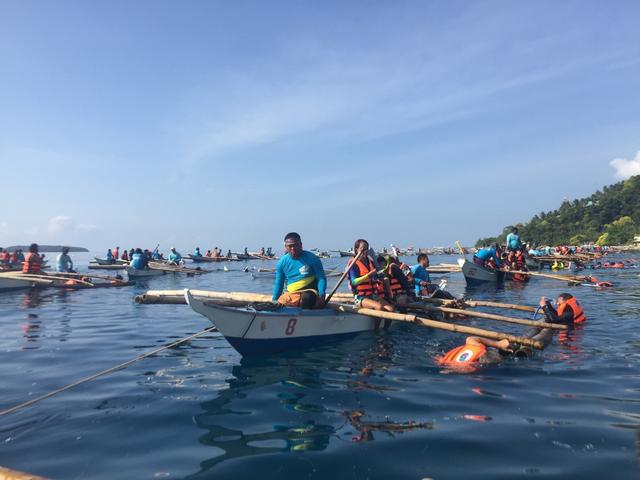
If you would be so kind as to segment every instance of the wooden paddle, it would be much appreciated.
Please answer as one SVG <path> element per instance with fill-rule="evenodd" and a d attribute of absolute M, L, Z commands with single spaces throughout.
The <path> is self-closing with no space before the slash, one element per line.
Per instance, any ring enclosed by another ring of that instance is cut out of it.
<path fill-rule="evenodd" d="M 325 304 L 329 302 L 341 284 L 349 273 L 349 271 L 356 261 L 362 256 L 365 251 L 361 249 L 355 257 L 353 257 L 345 270 L 328 296 L 325 297 Z"/>
<path fill-rule="evenodd" d="M 464 248 L 462 246 L 459 240 L 456 240 L 455 245 L 459 248 L 460 252 L 463 256 L 465 260 L 467 259 L 466 252 Z"/>

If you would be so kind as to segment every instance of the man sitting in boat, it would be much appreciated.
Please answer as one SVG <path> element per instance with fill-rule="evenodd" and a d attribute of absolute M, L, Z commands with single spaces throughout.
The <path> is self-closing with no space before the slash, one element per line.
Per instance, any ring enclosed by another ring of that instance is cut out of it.
<path fill-rule="evenodd" d="M 362 252 L 359 259 L 355 261 L 349 270 L 349 287 L 354 295 L 355 305 L 359 307 L 391 312 L 395 311 L 394 307 L 390 302 L 385 299 L 384 287 L 379 277 L 373 260 L 368 256 L 369 246 L 368 242 L 363 239 L 357 239 L 354 245 L 354 252 Z M 378 331 L 381 319 L 376 319 L 375 329 Z M 388 329 L 391 322 L 385 319 L 384 329 Z"/>
<path fill-rule="evenodd" d="M 168 263 L 174 265 L 179 265 L 180 261 L 182 260 L 182 256 L 181 255 L 175 248 L 176 247 L 171 247 L 171 252 L 168 256 Z"/>
<path fill-rule="evenodd" d="M 34 243 L 30 245 L 29 250 L 23 263 L 22 272 L 32 274 L 43 274 L 42 269 L 42 258 L 38 252 L 38 245 Z"/>
<path fill-rule="evenodd" d="M 555 310 L 549 300 L 544 296 L 541 297 L 539 303 L 543 310 L 547 321 L 551 323 L 557 323 L 571 325 L 586 321 L 586 317 L 582 308 L 575 297 L 567 293 L 563 293 L 558 296 L 556 303 L 557 307 Z"/>
<path fill-rule="evenodd" d="M 5 265 L 9 265 L 11 256 L 8 250 L 4 250 L 1 246 L 0 249 L 0 264 Z"/>
<path fill-rule="evenodd" d="M 125 249 L 122 254 L 121 259 L 124 261 L 128 262 L 129 260 L 129 256 L 127 250 Z"/>
<path fill-rule="evenodd" d="M 195 257 L 202 257 L 201 251 L 200 251 L 199 247 L 196 247 L 193 255 Z"/>
<path fill-rule="evenodd" d="M 63 273 L 75 273 L 75 270 L 73 270 L 73 262 L 70 256 L 68 255 L 69 251 L 69 247 L 63 247 L 62 252 L 58 256 L 56 260 L 56 271 Z"/>
<path fill-rule="evenodd" d="M 273 292 L 272 299 L 285 306 L 290 306 L 313 309 L 312 308 L 323 308 L 326 286 L 326 278 L 321 260 L 313 253 L 303 249 L 300 235 L 294 231 L 285 235 L 284 242 L 287 253 L 281 257 L 276 266 L 275 271 L 276 275 Z M 283 292 L 286 281 L 286 292 Z"/>
<path fill-rule="evenodd" d="M 131 256 L 130 266 L 135 269 L 140 270 L 144 270 L 142 269 L 148 268 L 148 259 L 141 249 L 137 248 Z"/>
<path fill-rule="evenodd" d="M 495 268 L 499 268 L 501 265 L 501 253 L 502 253 L 500 245 L 496 242 L 491 245 L 491 247 L 478 250 L 474 255 L 473 258 L 474 263 L 486 267 Z"/>

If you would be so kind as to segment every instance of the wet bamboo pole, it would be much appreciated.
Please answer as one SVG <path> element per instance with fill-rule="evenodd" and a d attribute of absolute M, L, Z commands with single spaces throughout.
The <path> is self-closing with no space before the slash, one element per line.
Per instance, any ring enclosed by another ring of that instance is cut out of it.
<path fill-rule="evenodd" d="M 390 320 L 400 321 L 417 324 L 422 326 L 454 332 L 473 335 L 491 339 L 499 340 L 506 339 L 510 342 L 518 343 L 527 346 L 542 350 L 544 346 L 542 342 L 528 338 L 490 330 L 433 320 L 421 317 L 415 315 L 381 311 L 371 309 L 359 308 L 348 305 L 335 305 L 329 304 L 329 308 L 331 308 L 339 311 L 355 313 L 372 317 Z"/>
<path fill-rule="evenodd" d="M 413 303 L 408 306 L 413 309 L 418 309 L 428 311 L 436 311 L 445 313 L 460 314 L 472 317 L 492 320 L 534 327 L 547 328 L 558 330 L 567 330 L 568 326 L 561 324 L 544 322 L 517 318 L 464 309 L 426 305 L 418 303 Z"/>

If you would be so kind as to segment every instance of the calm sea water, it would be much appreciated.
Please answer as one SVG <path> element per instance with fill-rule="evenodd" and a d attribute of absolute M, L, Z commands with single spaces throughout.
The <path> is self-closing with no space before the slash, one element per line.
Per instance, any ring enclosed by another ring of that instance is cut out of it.
<path fill-rule="evenodd" d="M 449 275 L 449 291 L 469 297 L 535 305 L 542 294 L 553 297 L 566 290 L 578 297 L 590 318 L 586 324 L 532 359 L 515 359 L 468 374 L 445 374 L 435 365 L 432 357 L 463 342 L 463 336 L 395 323 L 388 334 L 360 334 L 356 339 L 293 354 L 247 359 L 240 357 L 219 334 L 210 334 L 0 419 L 0 465 L 53 478 L 140 479 L 209 478 L 412 479 L 435 478 L 638 478 L 640 474 L 640 308 L 639 269 L 597 272 L 600 279 L 615 282 L 615 288 L 603 291 L 585 287 L 570 288 L 554 280 L 534 279 L 528 284 L 468 290 L 460 273 Z M 64 292 L 51 290 L 0 294 L 0 409 L 4 409 L 208 327 L 211 323 L 185 306 L 134 304 L 133 297 L 149 289 L 201 288 L 205 289 L 266 292 L 272 287 L 269 280 L 252 280 L 248 273 L 219 271 L 194 278 L 166 275 L 129 288 Z M 520 333 L 525 330 L 494 322 L 479 322 L 475 325 Z M 326 259 L 326 266 L 343 266 L 343 259 Z M 432 263 L 455 261 L 454 257 L 432 257 Z M 74 255 L 86 267 L 89 256 Z M 248 262 L 250 266 L 270 266 L 269 262 Z M 236 261 L 228 266 L 238 270 L 245 265 Z"/>

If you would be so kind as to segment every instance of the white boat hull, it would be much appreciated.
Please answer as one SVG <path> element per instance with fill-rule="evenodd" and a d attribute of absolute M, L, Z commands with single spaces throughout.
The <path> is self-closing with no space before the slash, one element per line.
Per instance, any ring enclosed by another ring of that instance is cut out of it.
<path fill-rule="evenodd" d="M 186 289 L 185 294 L 186 300 L 193 310 L 207 317 L 234 348 L 242 355 L 252 355 L 278 352 L 315 346 L 323 342 L 333 341 L 349 337 L 361 332 L 373 330 L 375 326 L 375 318 L 351 313 L 339 313 L 329 309 L 315 310 L 305 310 L 285 307 L 276 312 L 258 311 L 246 308 L 224 307 L 205 300 L 196 299 Z"/>
<path fill-rule="evenodd" d="M 8 291 L 22 289 L 26 289 L 30 288 L 35 284 L 27 280 L 8 278 L 0 278 L 0 291 Z"/>

